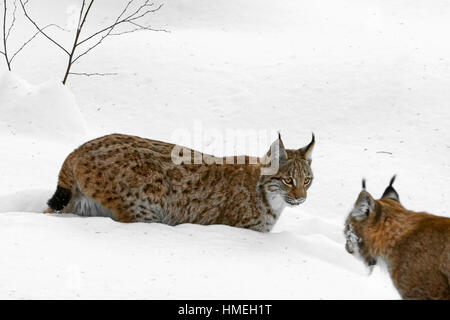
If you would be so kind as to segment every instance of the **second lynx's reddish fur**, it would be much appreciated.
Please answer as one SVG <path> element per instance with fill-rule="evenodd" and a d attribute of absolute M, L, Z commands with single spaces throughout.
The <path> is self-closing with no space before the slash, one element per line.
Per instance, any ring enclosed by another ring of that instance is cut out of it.
<path fill-rule="evenodd" d="M 278 147 L 277 159 L 280 169 L 272 175 L 261 175 L 262 164 L 250 161 L 250 157 L 245 157 L 245 163 L 221 164 L 214 163 L 188 164 L 175 164 L 172 160 L 171 155 L 174 145 L 168 143 L 119 134 L 114 134 L 87 142 L 69 155 L 64 162 L 59 175 L 57 191 L 49 201 L 49 211 L 71 212 L 83 215 L 109 216 L 121 222 L 159 222 L 171 225 L 184 223 L 211 224 L 223 224 L 267 232 L 271 230 L 286 205 L 298 205 L 306 199 L 306 193 L 313 180 L 311 168 L 311 154 L 314 144 L 314 140 L 304 148 L 286 151 L 280 138 L 272 144 Z M 211 159 L 222 159 L 206 155 Z M 268 156 L 274 157 L 269 151 Z"/>
<path fill-rule="evenodd" d="M 404 299 L 450 299 L 450 219 L 423 212 L 414 212 L 406 209 L 400 204 L 398 195 L 392 185 L 394 177 L 380 200 L 375 200 L 365 189 L 361 191 L 354 208 L 346 219 L 345 232 L 347 240 L 346 248 L 349 253 L 356 254 L 369 266 L 376 264 L 378 259 L 382 259 L 387 264 L 394 285 Z"/>

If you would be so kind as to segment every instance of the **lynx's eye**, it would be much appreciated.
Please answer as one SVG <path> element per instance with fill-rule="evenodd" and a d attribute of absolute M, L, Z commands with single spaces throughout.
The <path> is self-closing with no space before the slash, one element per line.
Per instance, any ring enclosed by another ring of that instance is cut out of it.
<path fill-rule="evenodd" d="M 284 184 L 285 183 L 287 185 L 291 185 L 293 181 L 292 178 L 288 177 L 286 178 L 285 178 L 282 180 Z"/>
<path fill-rule="evenodd" d="M 310 184 L 311 180 L 310 178 L 305 178 L 304 183 L 306 185 Z"/>

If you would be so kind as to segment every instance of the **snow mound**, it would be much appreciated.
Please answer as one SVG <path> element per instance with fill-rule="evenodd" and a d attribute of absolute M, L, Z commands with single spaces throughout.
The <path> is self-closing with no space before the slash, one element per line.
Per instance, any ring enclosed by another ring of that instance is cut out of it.
<path fill-rule="evenodd" d="M 57 139 L 66 140 L 77 140 L 86 135 L 86 124 L 75 102 L 75 99 L 69 89 L 56 81 L 52 80 L 39 85 L 33 85 L 28 83 L 11 72 L 7 72 L 0 76 L 0 111 L 1 115 L 0 124 L 0 133 L 6 133 L 13 136 L 20 135 L 30 136 L 34 138 Z"/>

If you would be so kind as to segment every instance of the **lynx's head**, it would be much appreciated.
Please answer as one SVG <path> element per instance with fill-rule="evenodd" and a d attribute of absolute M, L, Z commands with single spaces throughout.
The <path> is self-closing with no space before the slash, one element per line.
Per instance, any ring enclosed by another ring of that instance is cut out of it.
<path fill-rule="evenodd" d="M 345 222 L 344 234 L 346 238 L 346 243 L 345 247 L 348 252 L 363 260 L 366 265 L 370 267 L 376 264 L 377 258 L 371 245 L 368 240 L 368 236 L 381 220 L 383 213 L 382 205 L 369 194 L 366 190 L 365 180 L 362 180 L 362 189 L 354 205 Z M 399 196 L 392 185 L 395 180 L 395 176 L 393 176 L 389 185 L 384 192 L 381 199 L 390 199 L 399 203 Z"/>
<path fill-rule="evenodd" d="M 279 170 L 274 170 L 265 175 L 261 174 L 260 184 L 264 189 L 267 200 L 273 209 L 280 212 L 286 205 L 295 206 L 305 202 L 307 195 L 307 191 L 311 185 L 313 180 L 313 174 L 311 168 L 312 159 L 311 156 L 315 141 L 314 134 L 310 143 L 305 147 L 295 150 L 285 149 L 280 134 L 278 138 L 272 145 L 271 148 L 267 154 L 265 159 L 270 159 L 270 164 L 277 164 L 274 168 Z"/>

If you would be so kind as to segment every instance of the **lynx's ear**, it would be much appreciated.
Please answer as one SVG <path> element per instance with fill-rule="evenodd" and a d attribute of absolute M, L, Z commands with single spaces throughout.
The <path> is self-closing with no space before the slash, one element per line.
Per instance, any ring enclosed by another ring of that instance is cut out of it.
<path fill-rule="evenodd" d="M 288 160 L 287 159 L 287 153 L 283 143 L 281 139 L 281 137 L 280 132 L 278 135 L 278 139 L 273 142 L 271 146 L 269 151 L 267 153 L 267 158 L 268 156 L 271 160 L 278 159 L 279 159 L 279 163 L 283 163 Z"/>
<path fill-rule="evenodd" d="M 351 216 L 355 218 L 360 221 L 366 219 L 374 208 L 375 206 L 375 202 L 371 195 L 365 190 L 362 190 L 359 195 L 357 200 L 351 213 Z"/>
<path fill-rule="evenodd" d="M 310 143 L 306 146 L 302 148 L 298 149 L 298 150 L 304 159 L 307 160 L 307 161 L 310 165 L 312 161 L 312 159 L 311 155 L 315 144 L 315 137 L 313 132 L 312 135 L 312 139 Z"/>
<path fill-rule="evenodd" d="M 391 179 L 390 182 L 389 186 L 386 188 L 382 196 L 382 198 L 396 200 L 394 201 L 400 202 L 399 200 L 399 196 L 395 189 L 392 186 L 395 180 L 396 176 L 395 174 Z"/>

